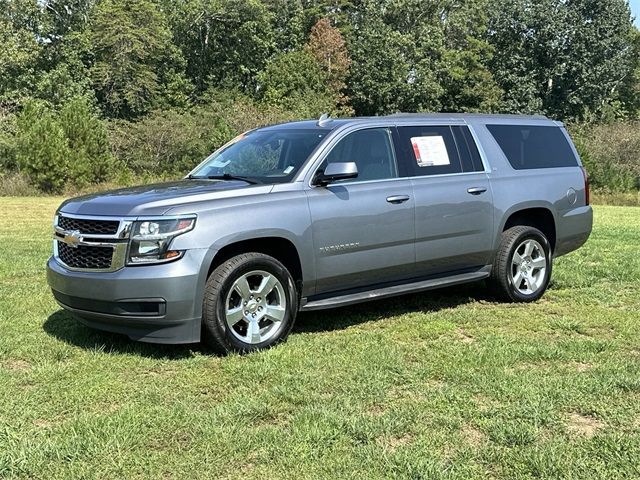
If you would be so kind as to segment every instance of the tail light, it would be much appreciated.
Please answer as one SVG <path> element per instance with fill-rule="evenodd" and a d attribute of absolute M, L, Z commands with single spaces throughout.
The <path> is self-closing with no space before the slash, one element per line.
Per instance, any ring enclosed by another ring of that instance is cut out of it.
<path fill-rule="evenodd" d="M 585 205 L 590 205 L 590 187 L 588 174 L 585 168 L 586 167 L 581 167 L 584 179 L 585 195 Z"/>

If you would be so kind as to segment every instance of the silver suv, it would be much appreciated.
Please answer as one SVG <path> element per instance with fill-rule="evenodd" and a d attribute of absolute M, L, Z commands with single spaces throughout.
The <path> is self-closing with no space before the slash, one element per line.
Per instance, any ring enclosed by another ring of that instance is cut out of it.
<path fill-rule="evenodd" d="M 90 327 L 127 334 L 131 339 L 161 343 L 207 342 L 219 351 L 249 351 L 275 345 L 289 334 L 298 311 L 325 309 L 386 297 L 486 279 L 499 297 L 512 302 L 530 302 L 541 298 L 549 283 L 553 259 L 580 247 L 590 235 L 592 223 L 587 176 L 563 124 L 541 117 L 490 115 L 396 115 L 385 117 L 293 122 L 249 131 L 217 150 L 181 181 L 118 190 L 64 201 L 54 217 L 53 256 L 48 262 L 48 282 L 58 303 Z"/>

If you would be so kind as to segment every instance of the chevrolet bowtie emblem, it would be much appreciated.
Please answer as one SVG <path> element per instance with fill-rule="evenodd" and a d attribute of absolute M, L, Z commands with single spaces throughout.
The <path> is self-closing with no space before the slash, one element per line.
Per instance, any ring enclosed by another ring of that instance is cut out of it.
<path fill-rule="evenodd" d="M 64 243 L 73 248 L 77 248 L 80 243 L 83 239 L 79 231 L 75 230 L 70 232 L 65 232 L 64 237 L 61 239 Z"/>

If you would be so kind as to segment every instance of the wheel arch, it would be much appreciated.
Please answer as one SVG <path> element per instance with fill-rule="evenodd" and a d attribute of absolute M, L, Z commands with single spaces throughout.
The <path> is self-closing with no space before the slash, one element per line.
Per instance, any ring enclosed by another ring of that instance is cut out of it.
<path fill-rule="evenodd" d="M 503 217 L 499 228 L 497 242 L 499 243 L 501 233 L 514 226 L 521 225 L 529 226 L 536 228 L 545 234 L 551 247 L 552 252 L 555 252 L 557 239 L 557 223 L 555 215 L 550 205 L 542 204 L 528 204 L 512 207 Z"/>
<path fill-rule="evenodd" d="M 245 235 L 236 235 L 217 241 L 209 250 L 208 261 L 204 264 L 205 281 L 216 268 L 227 260 L 239 254 L 252 252 L 261 253 L 274 257 L 282 263 L 289 271 L 294 279 L 297 289 L 301 293 L 304 280 L 307 276 L 308 266 L 303 265 L 300 249 L 292 238 L 285 232 L 269 230 L 249 233 Z"/>

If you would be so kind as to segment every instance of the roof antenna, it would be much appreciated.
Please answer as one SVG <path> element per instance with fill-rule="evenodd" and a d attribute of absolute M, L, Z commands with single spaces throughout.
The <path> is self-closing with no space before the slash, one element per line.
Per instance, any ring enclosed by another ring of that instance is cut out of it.
<path fill-rule="evenodd" d="M 317 123 L 317 125 L 321 127 L 325 126 L 325 124 L 330 122 L 333 120 L 329 117 L 331 116 L 327 113 L 323 113 L 320 117 Z"/>

